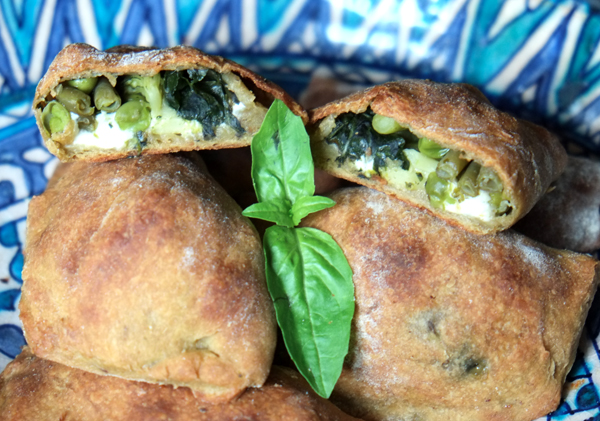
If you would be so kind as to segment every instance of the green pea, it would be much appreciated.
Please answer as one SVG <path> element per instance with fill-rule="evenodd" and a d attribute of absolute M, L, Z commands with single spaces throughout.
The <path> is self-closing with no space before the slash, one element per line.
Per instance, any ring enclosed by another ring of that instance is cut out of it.
<path fill-rule="evenodd" d="M 372 126 L 375 131 L 381 134 L 389 134 L 394 133 L 402 129 L 401 125 L 397 121 L 392 118 L 377 114 L 375 114 L 372 120 Z"/>
<path fill-rule="evenodd" d="M 477 162 L 472 161 L 467 167 L 465 171 L 461 175 L 458 181 L 458 186 L 461 191 L 466 195 L 472 197 L 476 197 L 479 193 L 479 188 L 477 184 L 477 177 L 479 173 L 481 167 Z"/>
<path fill-rule="evenodd" d="M 126 75 L 118 78 L 118 89 L 121 95 L 122 99 L 126 102 L 140 99 L 145 101 L 147 100 L 144 94 L 144 90 L 141 82 L 144 78 L 139 76 Z"/>
<path fill-rule="evenodd" d="M 438 177 L 451 181 L 455 180 L 459 173 L 468 165 L 469 161 L 464 159 L 460 158 L 460 152 L 451 150 L 439 161 L 436 170 Z"/>
<path fill-rule="evenodd" d="M 502 192 L 503 188 L 502 182 L 497 174 L 492 168 L 482 167 L 478 175 L 477 179 L 477 183 L 480 189 L 490 192 Z"/>
<path fill-rule="evenodd" d="M 425 189 L 429 197 L 431 205 L 435 208 L 444 208 L 446 204 L 455 204 L 456 200 L 451 197 L 451 187 L 450 182 L 437 176 L 436 172 L 431 172 L 428 177 L 426 182 Z"/>
<path fill-rule="evenodd" d="M 510 204 L 508 200 L 504 196 L 502 192 L 490 192 L 490 198 L 489 202 L 495 211 L 497 215 L 500 215 L 508 213 L 510 209 Z"/>
<path fill-rule="evenodd" d="M 418 141 L 418 149 L 421 153 L 430 158 L 436 159 L 440 159 L 446 155 L 449 152 L 450 148 L 444 148 L 434 141 L 427 138 L 420 138 Z"/>
<path fill-rule="evenodd" d="M 141 154 L 143 148 L 141 143 L 140 140 L 134 137 L 134 138 L 129 139 L 126 144 L 126 148 L 129 150 L 136 150 L 138 154 Z"/>
<path fill-rule="evenodd" d="M 83 78 L 66 81 L 67 85 L 77 89 L 87 94 L 89 94 L 92 92 L 98 81 L 98 77 L 92 77 L 88 78 Z"/>
<path fill-rule="evenodd" d="M 92 116 L 81 116 L 77 119 L 77 123 L 79 128 L 84 130 L 91 131 L 91 132 L 95 131 L 98 125 L 97 121 L 94 115 L 90 115 Z"/>
<path fill-rule="evenodd" d="M 56 101 L 50 101 L 45 107 L 42 112 L 42 122 L 45 129 L 51 134 L 63 132 L 71 120 L 70 114 L 63 105 Z"/>
<path fill-rule="evenodd" d="M 116 122 L 122 130 L 126 130 L 131 129 L 136 132 L 145 130 L 149 127 L 151 118 L 150 115 L 150 107 L 147 101 L 139 100 L 133 100 L 125 103 L 116 111 L 115 118 Z"/>
<path fill-rule="evenodd" d="M 73 112 L 81 116 L 88 116 L 94 114 L 94 108 L 91 104 L 91 100 L 90 96 L 75 88 L 63 85 L 59 85 L 57 88 L 57 94 L 56 98 L 69 112 Z"/>
<path fill-rule="evenodd" d="M 121 99 L 114 88 L 106 78 L 101 78 L 96 87 L 93 95 L 94 99 L 94 103 L 97 109 L 101 111 L 105 111 L 109 113 L 115 112 L 121 105 Z"/>

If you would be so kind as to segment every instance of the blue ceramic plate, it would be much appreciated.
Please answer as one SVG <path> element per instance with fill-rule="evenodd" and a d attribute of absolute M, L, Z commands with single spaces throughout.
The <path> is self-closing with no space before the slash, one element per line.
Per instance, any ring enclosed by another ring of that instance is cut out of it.
<path fill-rule="evenodd" d="M 361 1 L 271 0 L 118 0 L 1 0 L 0 9 L 0 369 L 18 354 L 24 342 L 17 307 L 20 293 L 26 211 L 31 196 L 42 193 L 57 161 L 44 149 L 30 109 L 35 86 L 58 51 L 69 42 L 86 42 L 102 49 L 124 43 L 164 47 L 184 43 L 237 60 L 283 86 L 298 98 L 316 71 L 343 81 L 368 85 L 407 76 L 446 81 L 464 81 L 476 85 L 498 106 L 551 128 L 563 136 L 571 151 L 600 153 L 600 11 L 595 9 L 600 2 L 524 0 L 365 0 Z M 600 308 L 593 306 L 580 345 L 578 356 L 565 388 L 565 400 L 557 411 L 543 420 L 600 420 L 600 397 L 596 382 L 600 380 L 599 344 Z"/>

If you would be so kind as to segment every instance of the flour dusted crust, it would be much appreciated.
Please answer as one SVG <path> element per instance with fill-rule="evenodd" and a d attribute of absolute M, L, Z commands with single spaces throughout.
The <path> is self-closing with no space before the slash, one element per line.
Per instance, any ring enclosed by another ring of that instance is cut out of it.
<path fill-rule="evenodd" d="M 493 235 L 475 235 L 455 227 L 418 209 L 377 191 L 362 187 L 338 191 L 331 196 L 337 206 L 306 217 L 302 224 L 328 232 L 342 249 L 352 268 L 356 302 L 349 354 L 332 399 L 343 410 L 367 421 L 381 420 L 466 421 L 532 420 L 555 409 L 560 401 L 562 384 L 573 362 L 580 334 L 598 282 L 597 261 L 586 255 L 551 249 L 510 231 Z"/>
<path fill-rule="evenodd" d="M 445 84 L 422 80 L 404 80 L 383 84 L 349 96 L 310 111 L 310 124 L 312 128 L 311 145 L 315 160 L 315 165 L 339 177 L 382 191 L 430 212 L 454 224 L 476 233 L 489 233 L 507 229 L 529 211 L 548 188 L 551 182 L 561 174 L 566 164 L 567 156 L 557 137 L 541 127 L 513 117 L 494 108 L 480 91 L 468 84 Z M 338 155 L 336 147 L 327 145 L 317 127 L 322 120 L 329 116 L 335 117 L 346 112 L 362 113 L 369 107 L 378 114 L 393 118 L 410 129 L 417 136 L 431 139 L 443 146 L 464 152 L 464 156 L 496 171 L 504 185 L 505 194 L 512 204 L 513 210 L 508 215 L 497 217 L 488 222 L 442 210 L 432 208 L 424 191 L 401 190 L 390 186 L 380 177 L 367 178 L 358 176 L 354 166 L 347 161 L 341 165 L 335 161 Z"/>
<path fill-rule="evenodd" d="M 275 321 L 271 301 L 266 288 L 262 247 L 256 231 L 231 198 L 202 170 L 203 164 L 196 155 L 166 154 L 97 163 L 76 162 L 69 166 L 44 194 L 32 199 L 29 207 L 20 315 L 28 345 L 37 356 L 95 373 L 156 383 L 190 387 L 202 399 L 217 401 L 231 399 L 249 386 L 261 386 L 268 374 L 276 344 Z"/>
<path fill-rule="evenodd" d="M 280 99 L 296 114 L 307 120 L 307 115 L 303 108 L 278 86 L 240 65 L 224 58 L 206 54 L 195 48 L 187 46 L 179 46 L 163 49 L 128 46 L 118 46 L 103 52 L 87 44 L 70 44 L 59 53 L 38 85 L 32 107 L 46 147 L 63 162 L 76 160 L 97 161 L 109 160 L 139 154 L 137 150 L 117 150 L 94 148 L 79 148 L 75 150 L 66 150 L 64 137 L 73 137 L 72 128 L 64 133 L 51 136 L 42 125 L 41 114 L 43 107 L 55 94 L 56 87 L 62 82 L 73 79 L 100 76 L 106 76 L 114 86 L 117 76 L 128 74 L 151 76 L 165 70 L 182 70 L 198 68 L 208 68 L 225 75 L 232 74 L 232 84 L 244 84 L 240 92 L 246 92 L 245 96 L 254 96 L 262 112 L 249 113 L 239 120 L 246 132 L 238 138 L 230 128 L 219 128 L 214 139 L 205 140 L 174 134 L 159 136 L 153 134 L 140 154 L 158 154 L 172 152 L 205 149 L 235 148 L 249 145 L 254 134 L 258 131 L 266 109 L 274 99 Z"/>
<path fill-rule="evenodd" d="M 0 377 L 0 421 L 44 421 L 71 420 L 102 421 L 106 420 L 121 421 L 169 420 L 176 421 L 222 421 L 258 419 L 262 421 L 351 421 L 356 419 L 345 414 L 329 402 L 316 395 L 298 373 L 281 367 L 274 367 L 266 383 L 260 388 L 250 388 L 238 398 L 226 403 L 212 404 L 196 396 L 187 388 L 176 388 L 131 381 L 89 373 L 36 357 L 27 348 L 7 367 Z"/>

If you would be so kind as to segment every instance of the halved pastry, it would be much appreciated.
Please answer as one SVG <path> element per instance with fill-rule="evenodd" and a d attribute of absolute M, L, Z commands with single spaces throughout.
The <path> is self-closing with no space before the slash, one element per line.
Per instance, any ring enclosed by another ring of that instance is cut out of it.
<path fill-rule="evenodd" d="M 420 80 L 404 80 L 384 84 L 349 96 L 311 111 L 311 146 L 315 159 L 315 165 L 337 176 L 385 192 L 476 233 L 489 233 L 506 229 L 528 212 L 566 166 L 566 153 L 556 137 L 543 128 L 513 117 L 494 108 L 477 88 L 463 84 L 443 84 Z"/>
<path fill-rule="evenodd" d="M 598 283 L 598 262 L 589 256 L 550 248 L 511 231 L 490 235 L 477 235 L 456 227 L 421 210 L 372 189 L 361 187 L 338 191 L 330 196 L 338 203 L 334 207 L 306 217 L 302 224 L 328 232 L 342 249 L 352 269 L 356 303 L 349 353 L 331 399 L 343 410 L 365 420 L 488 421 L 493 420 L 530 421 L 557 408 L 566 375 L 573 363 L 580 335 Z"/>
<path fill-rule="evenodd" d="M 32 199 L 29 206 L 20 316 L 28 346 L 40 357 L 99 374 L 155 383 L 189 387 L 204 400 L 219 401 L 230 399 L 248 387 L 262 385 L 270 369 L 276 342 L 276 328 L 273 308 L 266 286 L 262 248 L 257 232 L 235 203 L 203 169 L 203 164 L 195 153 L 154 155 L 98 163 L 76 162 L 67 167 L 43 194 Z"/>
<path fill-rule="evenodd" d="M 295 113 L 306 119 L 306 112 L 278 86 L 238 64 L 220 57 L 208 55 L 193 47 L 181 46 L 159 50 L 141 47 L 123 46 L 115 47 L 104 52 L 85 44 L 70 44 L 60 52 L 37 87 L 33 108 L 41 134 L 48 149 L 62 161 L 82 160 L 99 161 L 134 155 L 247 146 L 260 127 L 267 109 L 275 98 L 280 99 Z"/>
<path fill-rule="evenodd" d="M 194 395 L 191 390 L 130 381 L 106 376 L 100 376 L 36 357 L 26 348 L 0 375 L 0 421 L 56 421 L 60 420 L 113 421 L 144 421 L 148 420 L 197 421 L 251 420 L 272 421 L 290 420 L 297 421 L 358 421 L 314 393 L 300 374 L 290 369 L 274 367 L 266 383 L 260 388 L 250 388 L 238 398 L 222 404 L 211 404 Z"/>

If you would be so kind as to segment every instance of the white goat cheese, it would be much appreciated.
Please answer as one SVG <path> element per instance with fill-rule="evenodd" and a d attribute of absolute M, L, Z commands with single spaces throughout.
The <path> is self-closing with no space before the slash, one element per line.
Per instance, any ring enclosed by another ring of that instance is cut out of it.
<path fill-rule="evenodd" d="M 135 137 L 134 130 L 121 130 L 115 119 L 115 113 L 108 113 L 102 111 L 96 115 L 97 126 L 96 130 L 92 132 L 85 130 L 80 130 L 72 144 L 74 146 L 91 146 L 106 149 L 114 149 L 118 150 L 122 149 L 127 145 L 127 141 Z M 71 118 L 77 122 L 78 118 L 77 114 L 71 113 Z"/>

